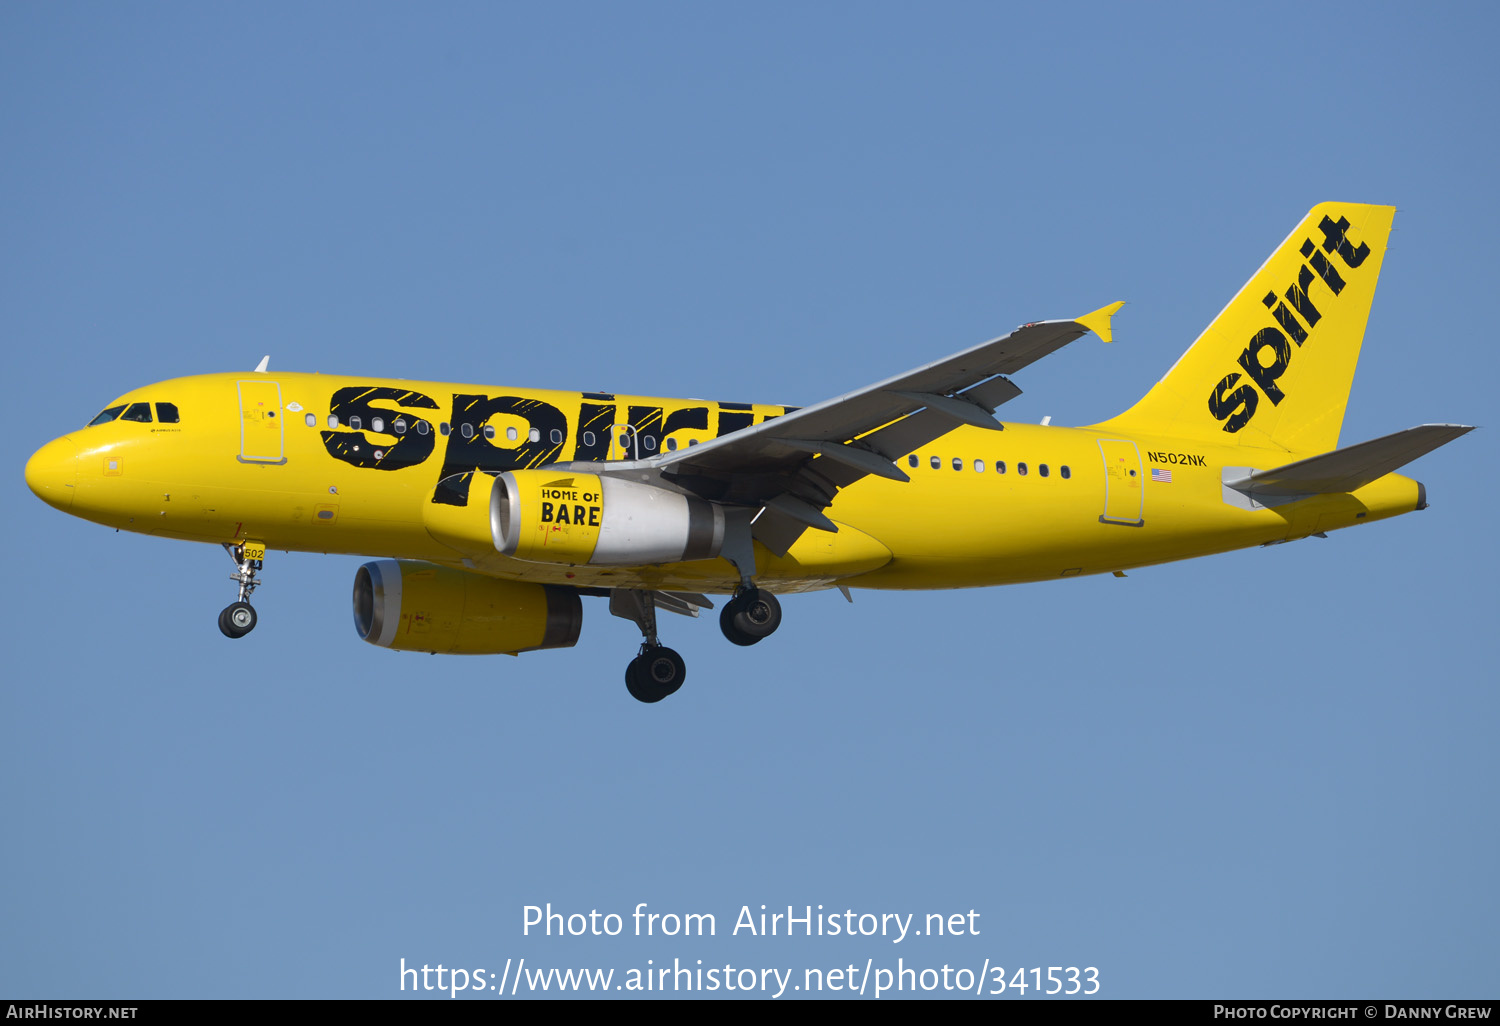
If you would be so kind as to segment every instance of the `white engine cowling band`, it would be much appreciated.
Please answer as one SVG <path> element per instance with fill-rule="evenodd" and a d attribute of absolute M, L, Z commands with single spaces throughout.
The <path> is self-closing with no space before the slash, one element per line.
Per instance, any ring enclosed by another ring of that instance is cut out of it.
<path fill-rule="evenodd" d="M 529 561 L 583 565 L 624 566 L 692 561 L 717 557 L 723 549 L 725 530 L 724 509 L 717 504 L 653 485 L 588 474 L 565 474 L 542 470 L 505 472 L 497 478 L 491 493 L 491 527 L 496 550 L 504 555 Z"/>

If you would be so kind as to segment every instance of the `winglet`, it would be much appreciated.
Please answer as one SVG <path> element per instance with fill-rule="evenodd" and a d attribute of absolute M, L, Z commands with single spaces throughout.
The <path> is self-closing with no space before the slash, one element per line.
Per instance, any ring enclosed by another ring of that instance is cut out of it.
<path fill-rule="evenodd" d="M 255 373 L 265 373 L 268 367 L 269 355 L 265 355 L 255 369 Z"/>
<path fill-rule="evenodd" d="M 1112 342 L 1110 318 L 1125 305 L 1124 301 L 1119 301 L 1080 317 L 1074 318 L 1075 323 L 1080 324 L 1097 335 L 1106 343 Z"/>

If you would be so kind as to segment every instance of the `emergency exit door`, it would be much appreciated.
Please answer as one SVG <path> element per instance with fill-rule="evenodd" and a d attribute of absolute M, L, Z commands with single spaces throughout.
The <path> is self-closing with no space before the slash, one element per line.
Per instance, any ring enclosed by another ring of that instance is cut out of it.
<path fill-rule="evenodd" d="M 1133 441 L 1100 439 L 1098 443 L 1105 467 L 1105 485 L 1104 512 L 1099 518 L 1100 522 L 1128 526 L 1142 526 L 1144 492 L 1141 461 L 1138 449 Z"/>

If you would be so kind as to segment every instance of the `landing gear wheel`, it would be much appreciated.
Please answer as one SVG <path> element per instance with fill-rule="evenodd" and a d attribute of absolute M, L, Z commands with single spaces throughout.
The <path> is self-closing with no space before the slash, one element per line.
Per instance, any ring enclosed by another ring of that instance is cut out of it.
<path fill-rule="evenodd" d="M 734 644 L 741 646 L 750 646 L 760 642 L 761 638 L 748 635 L 742 632 L 735 626 L 734 621 L 737 610 L 736 603 L 732 600 L 721 608 L 719 619 L 721 630 L 725 637 Z"/>
<path fill-rule="evenodd" d="M 725 604 L 720 616 L 721 629 L 728 640 L 738 645 L 746 646 L 754 644 L 774 633 L 780 624 L 782 617 L 779 601 L 770 592 L 759 589 L 753 589 L 736 596 Z"/>
<path fill-rule="evenodd" d="M 655 703 L 676 692 L 681 686 L 685 678 L 685 662 L 674 650 L 661 646 L 647 648 L 628 665 L 625 676 L 628 691 L 634 698 L 644 703 Z"/>
<path fill-rule="evenodd" d="M 254 629 L 258 619 L 255 611 L 249 603 L 241 601 L 232 604 L 219 614 L 219 628 L 226 637 L 236 639 L 244 636 Z"/>

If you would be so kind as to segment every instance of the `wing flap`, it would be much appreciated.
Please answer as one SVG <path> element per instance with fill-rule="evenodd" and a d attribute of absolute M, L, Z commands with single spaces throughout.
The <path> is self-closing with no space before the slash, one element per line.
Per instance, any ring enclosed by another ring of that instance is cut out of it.
<path fill-rule="evenodd" d="M 650 593 L 656 608 L 681 615 L 697 618 L 700 609 L 705 608 L 710 609 L 714 608 L 714 603 L 704 596 L 696 593 L 655 591 Z"/>
<path fill-rule="evenodd" d="M 871 474 L 904 483 L 911 479 L 889 459 L 866 448 L 846 443 L 812 441 L 808 440 L 782 439 L 781 443 L 788 448 L 799 449 L 810 454 L 823 456 L 863 474 Z"/>

